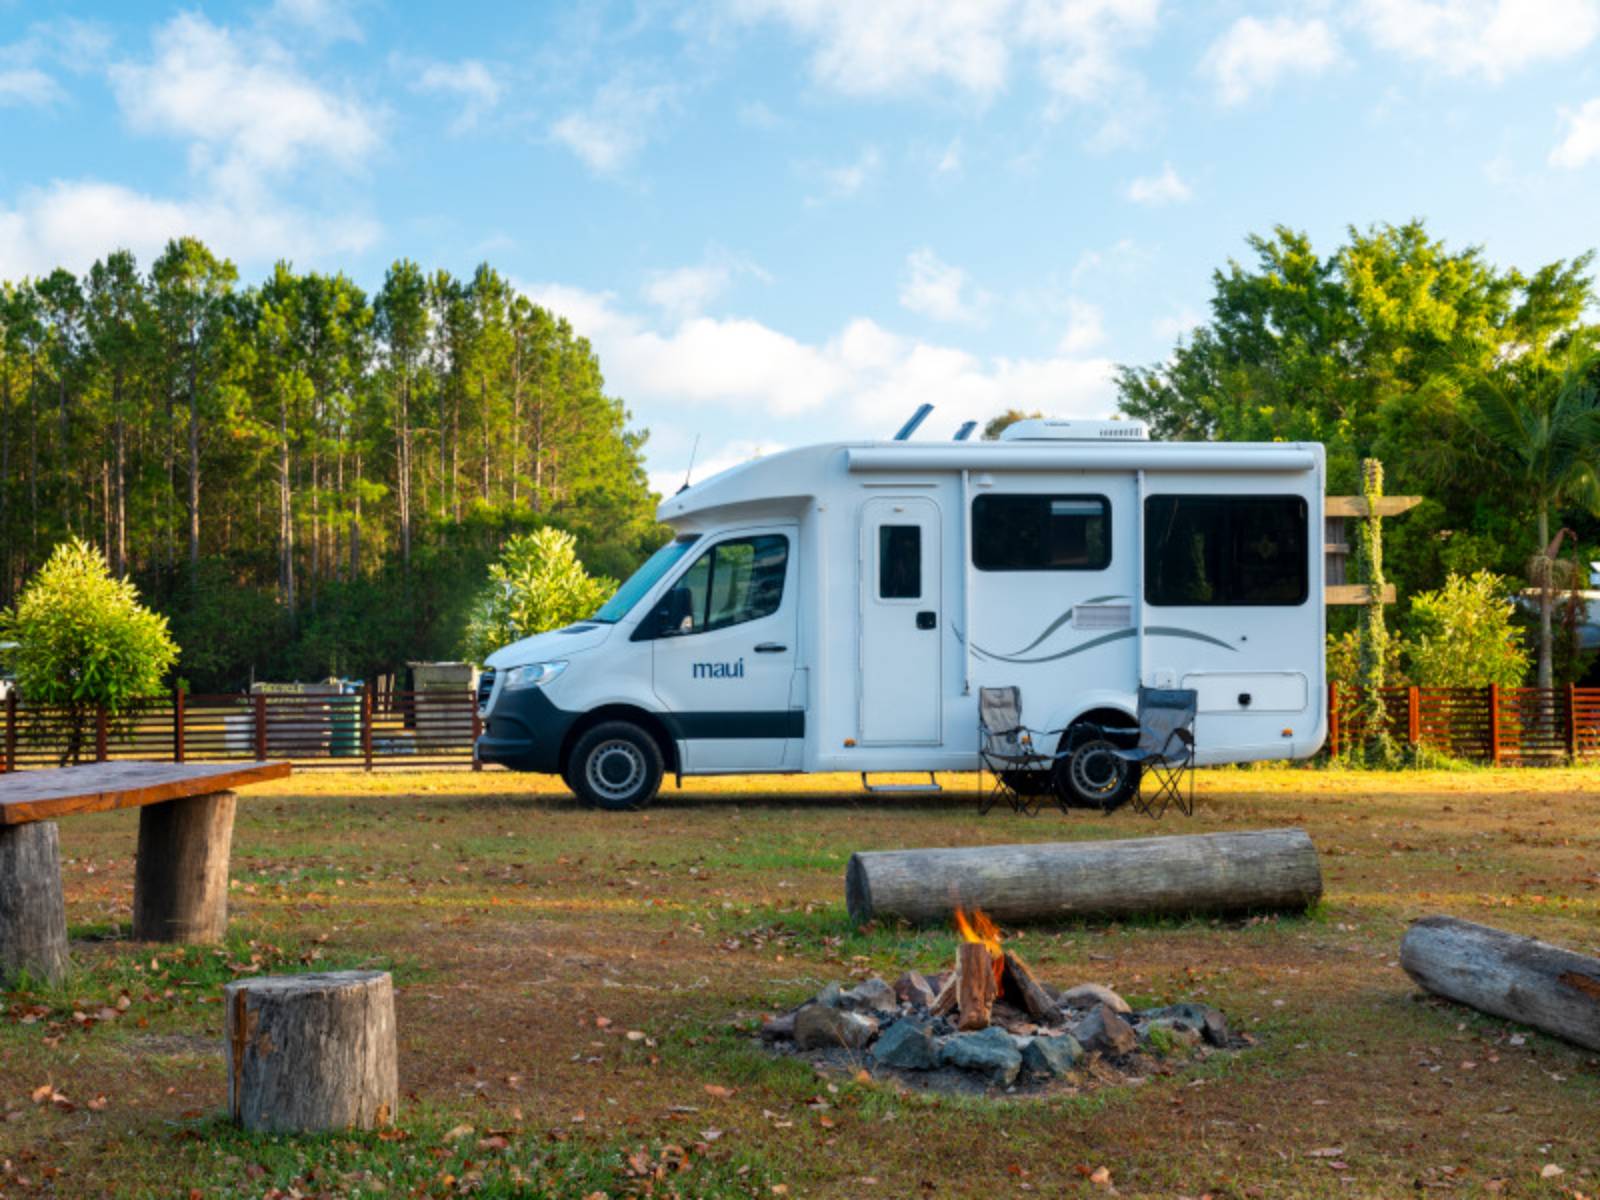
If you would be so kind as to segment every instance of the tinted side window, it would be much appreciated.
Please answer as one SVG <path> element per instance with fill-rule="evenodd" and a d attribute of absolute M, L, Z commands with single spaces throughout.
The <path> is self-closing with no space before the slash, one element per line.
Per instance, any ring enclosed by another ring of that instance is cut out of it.
<path fill-rule="evenodd" d="M 1303 498 L 1288 496 L 1162 496 L 1147 497 L 1145 508 L 1145 599 L 1152 605 L 1183 606 L 1285 606 L 1302 604 L 1308 596 L 1307 507 Z"/>
<path fill-rule="evenodd" d="M 985 494 L 973 500 L 973 563 L 980 571 L 1101 570 L 1110 564 L 1111 528 L 1109 502 L 1100 495 Z"/>
<path fill-rule="evenodd" d="M 708 549 L 689 568 L 666 597 L 670 635 L 685 635 L 730 626 L 774 614 L 781 605 L 787 562 L 788 540 L 780 534 L 725 541 Z"/>
<path fill-rule="evenodd" d="M 921 527 L 914 525 L 884 525 L 879 527 L 879 560 L 878 593 L 882 599 L 918 599 L 921 594 Z"/>

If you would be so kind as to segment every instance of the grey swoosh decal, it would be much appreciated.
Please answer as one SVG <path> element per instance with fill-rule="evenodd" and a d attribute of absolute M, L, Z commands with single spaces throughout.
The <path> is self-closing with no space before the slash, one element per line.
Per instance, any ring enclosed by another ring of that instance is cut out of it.
<path fill-rule="evenodd" d="M 986 651 L 974 644 L 972 649 L 985 657 L 1018 665 L 1028 665 L 1056 661 L 1102 645 L 1132 637 L 1137 631 L 1131 628 L 1104 635 L 1055 654 L 1028 659 Z M 1145 633 L 1152 636 L 1185 638 L 1209 643 L 1236 653 L 1237 648 L 1221 640 L 1206 634 L 1174 627 L 1156 626 L 1146 626 Z"/>
<path fill-rule="evenodd" d="M 1149 635 L 1192 639 L 1208 643 L 1238 653 L 1237 647 L 1210 635 L 1182 629 L 1175 627 L 1153 626 L 1145 626 L 1145 632 Z"/>
<path fill-rule="evenodd" d="M 1076 606 L 1075 604 L 1053 620 L 1031 643 L 1012 653 L 1019 655 L 1024 654 L 1034 649 L 1065 624 L 1072 619 Z M 1118 595 L 1092 596 L 1079 604 L 1096 604 L 1129 597 Z"/>

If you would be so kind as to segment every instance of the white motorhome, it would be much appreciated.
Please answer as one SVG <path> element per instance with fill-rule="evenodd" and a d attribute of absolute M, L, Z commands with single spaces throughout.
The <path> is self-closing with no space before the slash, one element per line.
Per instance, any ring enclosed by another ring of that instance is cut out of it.
<path fill-rule="evenodd" d="M 978 688 L 1018 685 L 1026 724 L 1038 730 L 1133 727 L 1139 684 L 1197 690 L 1197 763 L 1306 758 L 1324 741 L 1323 449 L 1319 444 L 1153 443 L 1140 423 L 1032 420 L 1011 425 L 998 441 L 828 443 L 746 462 L 687 488 L 660 504 L 659 518 L 677 531 L 591 619 L 505 647 L 489 657 L 478 698 L 487 723 L 477 749 L 482 761 L 561 775 L 582 798 L 605 808 L 634 808 L 652 799 L 664 774 L 972 771 L 978 766 Z M 1085 803 L 1114 804 L 1138 784 L 1101 738 L 1073 734 L 1063 782 Z"/>

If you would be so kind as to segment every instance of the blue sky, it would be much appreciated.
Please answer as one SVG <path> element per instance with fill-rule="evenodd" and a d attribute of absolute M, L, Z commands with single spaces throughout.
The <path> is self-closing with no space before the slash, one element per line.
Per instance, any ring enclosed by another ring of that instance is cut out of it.
<path fill-rule="evenodd" d="M 697 434 L 702 472 L 784 444 L 889 432 L 923 399 L 938 405 L 923 437 L 1015 405 L 1067 416 L 1109 413 L 1114 364 L 1154 362 L 1205 312 L 1211 270 L 1244 251 L 1245 234 L 1286 222 L 1331 248 L 1347 225 L 1427 217 L 1435 234 L 1526 269 L 1600 244 L 1600 0 L 1381 0 L 1185 3 L 1157 0 L 662 0 L 569 5 L 296 0 L 178 5 L 0 0 L 0 278 L 86 265 L 118 245 L 148 261 L 169 236 L 195 232 L 256 279 L 280 256 L 375 286 L 396 256 L 465 273 L 485 258 L 593 340 L 612 388 L 651 431 L 650 470 L 674 487 Z"/>

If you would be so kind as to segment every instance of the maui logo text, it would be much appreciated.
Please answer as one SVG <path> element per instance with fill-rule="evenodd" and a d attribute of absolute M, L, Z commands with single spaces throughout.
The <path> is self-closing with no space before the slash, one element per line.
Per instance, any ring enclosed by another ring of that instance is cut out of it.
<path fill-rule="evenodd" d="M 721 662 L 717 663 L 699 662 L 692 664 L 692 677 L 697 679 L 744 678 L 744 662 L 742 657 L 733 663 Z"/>

